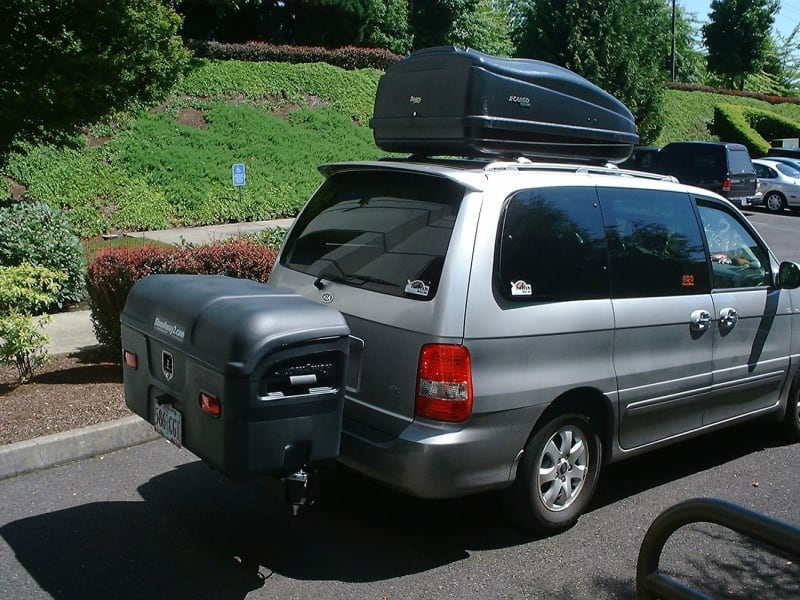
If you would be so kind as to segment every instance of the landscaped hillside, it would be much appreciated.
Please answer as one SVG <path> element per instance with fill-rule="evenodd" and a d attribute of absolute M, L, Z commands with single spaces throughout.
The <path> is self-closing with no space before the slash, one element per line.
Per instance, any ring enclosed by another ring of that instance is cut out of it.
<path fill-rule="evenodd" d="M 295 214 L 322 179 L 315 166 L 325 161 L 377 158 L 381 153 L 375 146 L 368 125 L 380 70 L 347 71 L 321 63 L 307 65 L 198 61 L 189 75 L 177 85 L 172 96 L 164 104 L 133 115 L 120 115 L 110 123 L 98 125 L 78 140 L 74 148 L 33 147 L 24 155 L 12 156 L 5 173 L 15 194 L 65 208 L 86 237 L 116 230 L 147 230 L 182 225 L 265 219 Z M 240 196 L 232 184 L 231 166 L 236 162 L 246 165 L 246 183 Z"/>
<path fill-rule="evenodd" d="M 713 131 L 714 107 L 719 104 L 738 104 L 770 111 L 800 123 L 800 105 L 789 103 L 773 105 L 764 101 L 739 96 L 723 95 L 697 91 L 687 91 L 667 90 L 665 94 L 664 111 L 664 127 L 654 145 L 661 146 L 671 141 L 688 140 L 719 140 Z"/>
<path fill-rule="evenodd" d="M 264 219 L 294 215 L 321 180 L 315 166 L 326 161 L 373 159 L 383 154 L 375 145 L 368 125 L 380 70 L 348 71 L 321 63 L 300 65 L 250 62 L 196 60 L 190 73 L 177 84 L 171 97 L 161 105 L 135 114 L 121 115 L 88 131 L 69 150 L 35 146 L 25 154 L 12 156 L 3 178 L 14 195 L 40 200 L 68 210 L 71 219 L 86 237 L 106 232 L 157 229 L 171 226 Z M 694 92 L 667 90 L 663 131 L 656 144 L 682 139 L 716 139 L 713 124 L 715 105 L 736 103 L 772 111 L 800 122 L 800 106 L 792 104 L 773 105 L 753 99 Z M 235 162 L 246 165 L 246 185 L 239 191 L 232 186 L 231 167 Z"/>

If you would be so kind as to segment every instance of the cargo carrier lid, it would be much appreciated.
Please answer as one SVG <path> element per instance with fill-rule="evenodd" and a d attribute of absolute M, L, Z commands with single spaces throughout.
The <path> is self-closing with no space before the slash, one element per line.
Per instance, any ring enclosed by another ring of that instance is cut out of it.
<path fill-rule="evenodd" d="M 252 372 L 265 355 L 283 347 L 331 337 L 347 337 L 350 332 L 343 316 L 333 308 L 319 304 L 290 291 L 249 280 L 213 275 L 158 275 L 141 278 L 130 291 L 121 319 L 123 324 L 168 344 L 223 373 L 246 375 Z"/>

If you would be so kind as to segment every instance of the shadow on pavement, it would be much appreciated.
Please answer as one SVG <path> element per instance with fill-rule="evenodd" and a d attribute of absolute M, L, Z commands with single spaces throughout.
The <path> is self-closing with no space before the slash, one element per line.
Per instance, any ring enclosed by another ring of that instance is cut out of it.
<path fill-rule="evenodd" d="M 0 533 L 37 584 L 54 598 L 120 598 L 171 597 L 244 598 L 250 591 L 267 586 L 271 577 L 305 581 L 374 582 L 425 572 L 469 558 L 471 552 L 520 546 L 524 556 L 558 561 L 556 549 L 582 543 L 587 533 L 580 525 L 556 538 L 537 539 L 514 529 L 504 520 L 496 494 L 486 494 L 454 500 L 426 501 L 399 495 L 342 469 L 329 469 L 321 477 L 322 501 L 300 517 L 292 518 L 284 504 L 268 499 L 259 484 L 230 482 L 200 462 L 189 462 L 157 476 L 139 487 L 142 502 L 97 502 L 17 520 L 0 528 Z M 604 506 L 758 450 L 770 439 L 758 426 L 665 450 L 609 468 L 590 511 L 601 510 Z M 633 571 L 621 579 L 609 574 L 591 585 L 598 593 L 596 597 L 634 598 Z M 550 592 L 569 594 L 569 588 Z"/>
<path fill-rule="evenodd" d="M 96 502 L 19 520 L 0 528 L 0 533 L 14 552 L 18 561 L 45 591 L 56 598 L 123 598 L 170 597 L 240 598 L 263 585 L 274 573 L 296 580 L 378 581 L 431 569 L 469 557 L 465 544 L 478 544 L 485 547 L 506 547 L 531 541 L 503 522 L 493 495 L 438 502 L 411 499 L 377 487 L 338 468 L 322 477 L 326 501 L 298 517 L 291 517 L 283 503 L 269 500 L 259 484 L 233 484 L 196 461 L 159 475 L 139 488 L 144 502 Z"/>

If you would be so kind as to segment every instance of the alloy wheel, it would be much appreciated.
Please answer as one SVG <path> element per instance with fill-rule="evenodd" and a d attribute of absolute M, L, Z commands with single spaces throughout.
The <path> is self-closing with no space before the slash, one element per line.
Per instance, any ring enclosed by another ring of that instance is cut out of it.
<path fill-rule="evenodd" d="M 589 461 L 589 446 L 581 429 L 567 425 L 555 431 L 544 447 L 539 461 L 538 482 L 539 496 L 544 506 L 551 511 L 560 511 L 568 508 L 580 494 L 587 477 Z"/>

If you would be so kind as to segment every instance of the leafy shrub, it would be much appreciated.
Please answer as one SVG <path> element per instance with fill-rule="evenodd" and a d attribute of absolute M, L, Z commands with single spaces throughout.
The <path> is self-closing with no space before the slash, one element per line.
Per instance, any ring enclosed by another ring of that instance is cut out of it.
<path fill-rule="evenodd" d="M 47 314 L 36 322 L 28 315 L 16 313 L 11 313 L 0 316 L 0 363 L 13 365 L 17 367 L 19 384 L 29 380 L 37 369 L 45 364 L 49 359 L 46 347 L 49 338 L 42 333 L 43 326 L 51 319 Z"/>
<path fill-rule="evenodd" d="M 273 250 L 277 253 L 281 248 L 288 232 L 288 228 L 278 227 L 272 227 L 253 233 L 244 234 L 242 238 L 267 247 Z"/>
<path fill-rule="evenodd" d="M 275 250 L 246 240 L 232 240 L 208 246 L 173 248 L 142 246 L 134 248 L 110 248 L 99 252 L 89 265 L 87 273 L 87 286 L 90 300 L 91 316 L 96 336 L 100 343 L 119 352 L 121 348 L 120 318 L 130 289 L 141 278 L 151 274 L 187 273 L 192 274 L 217 274 L 266 282 L 273 267 L 276 256 Z"/>
<path fill-rule="evenodd" d="M 31 265 L 26 262 L 21 265 L 12 267 L 0 267 L 0 314 L 15 312 L 25 314 L 40 314 L 56 303 L 62 283 L 67 277 L 66 273 L 53 271 L 45 267 Z"/>
<path fill-rule="evenodd" d="M 0 208 L 0 266 L 18 266 L 24 263 L 45 267 L 53 271 L 64 272 L 66 276 L 56 297 L 57 306 L 79 302 L 84 296 L 83 280 L 85 263 L 82 247 L 77 233 L 64 213 L 45 204 L 22 202 Z"/>

